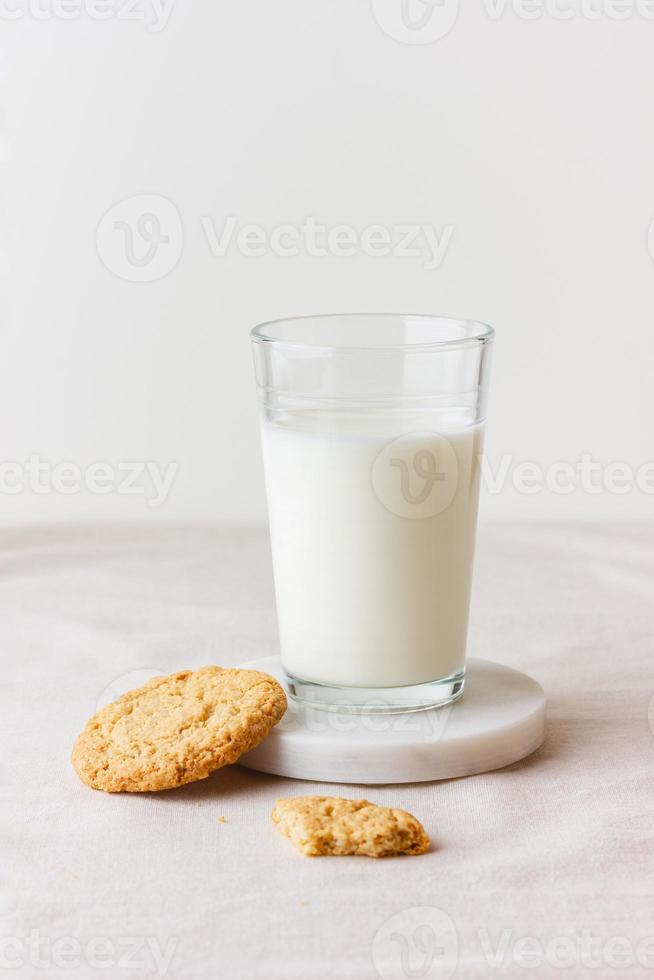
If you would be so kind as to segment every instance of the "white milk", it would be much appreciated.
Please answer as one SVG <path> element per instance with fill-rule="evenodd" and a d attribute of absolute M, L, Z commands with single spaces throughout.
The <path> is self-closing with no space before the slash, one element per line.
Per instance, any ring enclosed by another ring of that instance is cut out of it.
<path fill-rule="evenodd" d="M 392 414 L 363 417 L 335 412 L 287 413 L 282 422 L 263 421 L 262 429 L 281 651 L 285 669 L 297 678 L 327 684 L 369 687 L 392 687 L 430 682 L 458 672 L 464 664 L 479 484 L 478 454 L 482 451 L 483 426 L 465 425 L 452 416 L 413 420 Z"/>

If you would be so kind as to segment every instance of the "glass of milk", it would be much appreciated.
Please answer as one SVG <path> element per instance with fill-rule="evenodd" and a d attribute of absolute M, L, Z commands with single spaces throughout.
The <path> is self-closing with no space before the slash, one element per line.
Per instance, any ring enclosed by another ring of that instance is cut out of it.
<path fill-rule="evenodd" d="M 485 416 L 493 329 L 476 322 L 420 315 L 358 314 L 304 317 L 261 324 L 251 331 L 258 388 L 281 654 L 288 688 L 294 698 L 337 711 L 402 712 L 443 705 L 461 696 L 464 687 L 466 643 Z"/>

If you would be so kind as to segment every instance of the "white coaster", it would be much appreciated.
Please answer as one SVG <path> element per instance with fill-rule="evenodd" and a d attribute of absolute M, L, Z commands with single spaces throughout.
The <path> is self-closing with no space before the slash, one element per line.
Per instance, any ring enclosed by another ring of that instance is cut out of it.
<path fill-rule="evenodd" d="M 239 764 L 255 770 L 293 778 L 325 782 L 368 784 L 407 783 L 447 779 L 499 769 L 526 757 L 542 744 L 545 733 L 545 695 L 540 685 L 526 674 L 490 661 L 471 659 L 467 664 L 465 691 L 461 700 L 441 708 L 398 715 L 339 714 L 310 707 L 289 699 L 289 709 L 282 720 L 259 746 L 239 759 Z M 279 657 L 269 657 L 243 664 L 243 668 L 256 669 L 272 674 L 283 683 L 283 671 Z"/>

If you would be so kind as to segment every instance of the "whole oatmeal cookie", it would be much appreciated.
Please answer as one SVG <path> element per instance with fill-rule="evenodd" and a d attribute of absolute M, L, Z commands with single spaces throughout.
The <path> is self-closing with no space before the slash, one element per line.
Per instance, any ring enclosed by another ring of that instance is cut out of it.
<path fill-rule="evenodd" d="M 380 807 L 365 800 L 351 800 L 342 798 L 314 796 L 277 800 L 271 818 L 279 829 L 306 856 L 331 855 L 358 855 L 379 858 L 398 854 L 418 855 L 426 852 L 430 845 L 429 838 L 419 821 L 410 814 L 400 809 Z"/>
<path fill-rule="evenodd" d="M 285 713 L 287 702 L 284 690 L 275 679 L 263 672 L 207 666 L 195 671 L 186 670 L 152 680 L 143 686 L 127 693 L 101 710 L 89 721 L 73 747 L 71 760 L 80 778 L 91 787 L 109 792 L 148 792 L 168 789 L 205 778 L 216 769 L 235 762 L 241 755 L 258 745 Z"/>

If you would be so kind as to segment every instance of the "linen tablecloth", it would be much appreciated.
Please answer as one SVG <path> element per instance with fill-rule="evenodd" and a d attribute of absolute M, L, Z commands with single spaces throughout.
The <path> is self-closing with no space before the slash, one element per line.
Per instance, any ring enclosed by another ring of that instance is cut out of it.
<path fill-rule="evenodd" d="M 339 786 L 284 780 L 233 766 L 196 785 L 157 795 L 106 795 L 84 787 L 69 764 L 70 747 L 89 716 L 119 689 L 138 684 L 151 674 L 212 663 L 232 665 L 277 652 L 271 568 L 266 531 L 257 529 L 183 528 L 7 529 L 0 534 L 1 763 L 0 774 L 0 971 L 15 977 L 168 977 L 174 980 L 279 980 L 457 977 L 653 976 L 654 967 L 654 671 L 652 667 L 654 531 L 644 527 L 493 526 L 479 532 L 469 652 L 528 671 L 544 686 L 549 701 L 547 742 L 532 757 L 501 771 L 437 783 L 392 787 Z M 410 809 L 425 823 L 434 845 L 425 857 L 383 860 L 304 858 L 272 827 L 269 814 L 277 796 L 325 792 Z"/>

